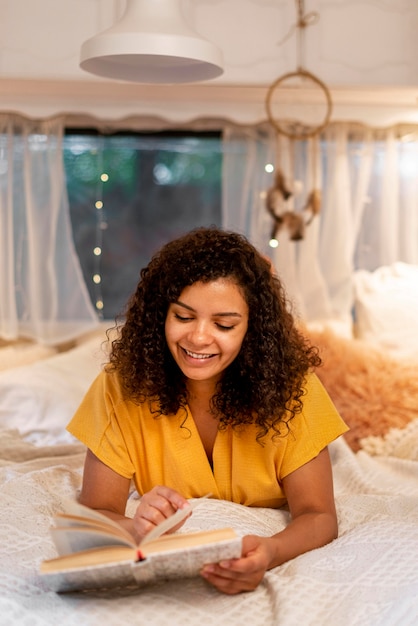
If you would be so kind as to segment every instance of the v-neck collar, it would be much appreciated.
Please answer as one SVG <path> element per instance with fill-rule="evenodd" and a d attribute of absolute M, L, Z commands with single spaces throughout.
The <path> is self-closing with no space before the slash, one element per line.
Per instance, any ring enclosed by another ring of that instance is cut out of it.
<path fill-rule="evenodd" d="M 180 462 L 184 462 L 189 469 L 189 480 L 194 485 L 198 493 L 203 491 L 212 493 L 214 498 L 223 499 L 231 499 L 231 494 L 230 476 L 231 468 L 229 467 L 231 460 L 231 455 L 223 452 L 226 446 L 231 445 L 229 433 L 223 430 L 218 431 L 214 444 L 212 454 L 212 466 L 208 458 L 198 431 L 190 410 L 187 405 L 187 417 L 182 422 L 183 435 L 176 438 L 177 444 L 177 453 Z M 192 472 L 197 461 L 199 468 L 199 472 Z M 189 431 L 189 436 L 186 435 L 187 431 Z"/>

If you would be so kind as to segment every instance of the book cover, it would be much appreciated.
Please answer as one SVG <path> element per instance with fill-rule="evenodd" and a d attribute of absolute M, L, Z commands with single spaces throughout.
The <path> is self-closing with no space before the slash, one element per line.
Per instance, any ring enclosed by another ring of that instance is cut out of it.
<path fill-rule="evenodd" d="M 189 515 L 192 509 L 200 503 L 200 498 L 185 509 L 181 509 L 154 529 L 137 546 L 130 534 L 115 522 L 104 515 L 74 502 L 68 504 L 63 512 L 54 517 L 55 526 L 50 529 L 59 556 L 42 562 L 40 568 L 40 574 L 49 588 L 58 592 L 63 592 L 134 585 L 140 586 L 158 581 L 196 576 L 204 565 L 226 559 L 237 558 L 241 555 L 241 539 L 232 528 L 226 528 L 190 533 L 183 532 L 163 535 Z"/>

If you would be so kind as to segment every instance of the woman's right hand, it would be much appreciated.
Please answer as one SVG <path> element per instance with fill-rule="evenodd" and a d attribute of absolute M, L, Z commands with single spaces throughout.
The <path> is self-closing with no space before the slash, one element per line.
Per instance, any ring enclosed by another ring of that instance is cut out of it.
<path fill-rule="evenodd" d="M 134 515 L 133 522 L 136 539 L 139 541 L 156 526 L 175 513 L 178 509 L 182 509 L 190 506 L 187 499 L 171 488 L 163 486 L 157 486 L 142 496 Z M 168 532 L 173 532 L 182 526 L 186 520 L 184 519 Z"/>

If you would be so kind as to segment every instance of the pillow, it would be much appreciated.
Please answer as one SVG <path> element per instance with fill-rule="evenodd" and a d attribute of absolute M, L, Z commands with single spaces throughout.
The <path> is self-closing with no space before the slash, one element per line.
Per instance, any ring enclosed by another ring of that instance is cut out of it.
<path fill-rule="evenodd" d="M 106 359 L 105 353 L 101 346 L 103 342 L 103 334 L 90 339 L 83 344 L 70 350 L 28 365 L 0 372 L 0 429 L 16 429 L 24 436 L 30 436 L 32 443 L 43 445 L 74 440 L 65 429 L 91 383 L 99 372 Z"/>
<path fill-rule="evenodd" d="M 53 356 L 57 352 L 55 348 L 35 343 L 25 342 L 17 343 L 0 347 L 0 371 L 10 369 L 16 367 L 30 364 L 42 359 Z"/>
<path fill-rule="evenodd" d="M 418 265 L 409 265 L 405 263 L 397 262 L 392 265 L 380 267 L 375 272 L 357 271 L 354 276 L 354 294 L 355 332 L 356 336 L 386 350 L 396 357 L 405 358 L 418 356 Z"/>

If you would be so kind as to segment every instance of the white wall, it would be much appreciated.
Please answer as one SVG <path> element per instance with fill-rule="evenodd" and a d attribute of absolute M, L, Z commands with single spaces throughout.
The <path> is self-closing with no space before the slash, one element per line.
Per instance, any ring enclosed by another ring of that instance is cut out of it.
<path fill-rule="evenodd" d="M 115 118 L 139 114 L 156 115 L 177 121 L 189 120 L 200 115 L 231 117 L 242 122 L 259 121 L 266 118 L 264 101 L 268 87 L 282 74 L 296 70 L 298 63 L 296 33 L 291 34 L 285 42 L 278 45 L 292 29 L 297 17 L 295 0 L 181 0 L 184 13 L 199 32 L 220 46 L 225 57 L 225 74 L 216 80 L 196 85 L 176 86 L 154 86 L 104 81 L 83 72 L 78 66 L 79 49 L 84 40 L 112 24 L 124 8 L 124 0 L 0 0 L 0 108 L 42 117 L 62 112 L 91 114 L 103 118 Z M 302 61 L 304 67 L 319 77 L 330 88 L 334 103 L 332 119 L 360 120 L 375 125 L 385 125 L 400 121 L 418 122 L 418 0 L 305 0 L 305 13 L 317 12 L 319 20 L 305 30 L 305 52 Z M 311 114 L 309 103 L 315 102 L 316 90 L 292 90 L 286 95 L 290 107 L 302 101 L 298 110 L 304 119 Z"/>

